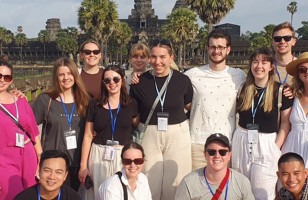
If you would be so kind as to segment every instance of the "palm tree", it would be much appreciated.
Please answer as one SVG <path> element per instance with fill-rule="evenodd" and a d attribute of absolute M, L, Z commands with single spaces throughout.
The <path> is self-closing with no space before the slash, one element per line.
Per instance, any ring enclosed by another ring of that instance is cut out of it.
<path fill-rule="evenodd" d="M 224 16 L 232 9 L 234 8 L 235 0 L 187 0 L 188 4 L 189 6 L 190 4 L 191 9 L 196 12 L 201 20 L 209 25 L 209 32 L 211 32 L 213 28 L 213 25 L 219 23 Z"/>
<path fill-rule="evenodd" d="M 98 40 L 101 44 L 101 49 L 105 50 L 104 49 L 104 42 L 107 46 L 108 39 L 114 30 L 114 25 L 116 20 L 118 20 L 118 13 L 116 9 L 117 7 L 114 1 L 106 0 L 83 0 L 80 7 L 78 11 L 78 23 L 81 29 L 87 33 L 91 38 Z M 102 56 L 104 56 L 104 62 L 107 66 L 107 52 Z"/>
<path fill-rule="evenodd" d="M 2 50 L 3 43 L 8 44 L 12 42 L 12 33 L 5 28 L 4 27 L 0 27 L 0 45 L 1 55 L 3 55 L 3 48 Z"/>
<path fill-rule="evenodd" d="M 207 45 L 208 33 L 209 33 L 208 29 L 208 25 L 205 25 L 199 29 L 198 33 L 197 38 L 199 41 L 199 45 L 200 49 L 203 49 L 203 62 L 206 63 L 206 57 L 207 49 L 208 43 Z"/>
<path fill-rule="evenodd" d="M 23 27 L 22 26 L 18 26 L 17 29 L 18 33 L 22 33 L 23 31 Z"/>
<path fill-rule="evenodd" d="M 293 1 L 292 2 L 291 1 L 287 7 L 287 12 L 288 10 L 291 14 L 291 26 L 293 21 L 293 16 L 296 11 L 297 13 L 297 2 Z"/>
<path fill-rule="evenodd" d="M 17 33 L 15 37 L 15 41 L 18 46 L 20 46 L 20 52 L 21 64 L 22 62 L 22 56 L 23 58 L 22 53 L 22 48 L 26 43 L 27 45 L 28 40 L 25 33 Z"/>
<path fill-rule="evenodd" d="M 72 59 L 75 57 L 73 56 L 78 50 L 78 40 L 77 42 L 78 36 L 78 29 L 74 27 L 69 27 L 65 29 L 61 29 L 57 35 L 56 41 L 57 45 L 57 48 L 63 53 L 69 53 L 69 57 Z"/>
<path fill-rule="evenodd" d="M 38 38 L 41 43 L 43 43 L 44 49 L 44 65 L 45 63 L 45 49 L 46 43 L 49 43 L 51 39 L 50 37 L 50 33 L 46 30 L 41 30 L 38 34 Z"/>

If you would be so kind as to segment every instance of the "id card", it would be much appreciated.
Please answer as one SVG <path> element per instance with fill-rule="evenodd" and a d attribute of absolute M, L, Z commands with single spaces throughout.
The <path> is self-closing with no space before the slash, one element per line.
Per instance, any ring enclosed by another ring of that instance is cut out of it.
<path fill-rule="evenodd" d="M 18 147 L 20 147 L 24 148 L 24 135 L 22 134 L 16 133 L 16 141 L 15 145 Z"/>
<path fill-rule="evenodd" d="M 168 123 L 168 121 L 169 113 L 163 112 L 158 112 L 157 115 L 157 130 L 160 131 L 167 131 Z"/>
<path fill-rule="evenodd" d="M 75 149 L 77 148 L 77 144 L 76 131 L 74 130 L 67 130 L 69 131 L 65 131 L 64 134 L 66 141 L 66 146 L 67 150 Z"/>
<path fill-rule="evenodd" d="M 251 144 L 257 144 L 258 142 L 258 138 L 259 134 L 258 133 L 259 125 L 257 124 L 247 124 L 248 134 L 248 143 Z"/>
<path fill-rule="evenodd" d="M 114 140 L 107 140 L 106 145 L 109 146 L 119 145 L 119 142 Z"/>
<path fill-rule="evenodd" d="M 114 160 L 115 154 L 115 148 L 111 146 L 106 146 L 104 157 L 105 160 Z"/>

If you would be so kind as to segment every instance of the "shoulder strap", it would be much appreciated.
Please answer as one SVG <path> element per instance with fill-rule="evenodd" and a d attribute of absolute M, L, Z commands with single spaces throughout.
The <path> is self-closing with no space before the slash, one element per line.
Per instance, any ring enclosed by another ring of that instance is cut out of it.
<path fill-rule="evenodd" d="M 121 171 L 119 171 L 115 173 L 117 174 L 119 178 L 123 189 L 124 195 L 124 200 L 128 200 L 128 196 L 126 186 L 122 181 L 121 177 L 122 175 Z"/>
<path fill-rule="evenodd" d="M 282 85 L 279 86 L 278 97 L 278 111 L 277 126 L 277 132 L 279 131 L 280 123 L 280 109 L 282 106 L 282 95 L 284 86 Z"/>
<path fill-rule="evenodd" d="M 224 178 L 219 186 L 219 187 L 216 191 L 214 196 L 213 196 L 212 200 L 218 200 L 224 188 L 227 183 L 229 178 L 230 172 L 229 168 L 227 168 L 227 172 Z"/>
<path fill-rule="evenodd" d="M 51 97 L 50 97 L 47 109 L 47 112 L 45 117 L 45 121 L 44 125 L 45 123 L 42 133 L 42 139 L 43 137 L 42 143 L 42 147 L 44 151 L 45 142 L 47 133 L 46 131 L 47 127 L 47 126 L 49 115 L 50 107 L 52 99 Z"/>

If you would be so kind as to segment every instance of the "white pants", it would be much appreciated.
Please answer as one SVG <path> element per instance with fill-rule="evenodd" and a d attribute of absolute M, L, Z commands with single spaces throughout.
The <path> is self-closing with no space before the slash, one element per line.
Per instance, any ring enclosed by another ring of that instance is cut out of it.
<path fill-rule="evenodd" d="M 194 171 L 200 168 L 207 166 L 207 163 L 205 159 L 204 150 L 204 144 L 196 144 L 192 143 L 191 145 L 192 149 L 192 171 Z"/>
<path fill-rule="evenodd" d="M 251 147 L 248 143 L 248 135 L 247 131 L 240 127 L 235 130 L 232 142 L 232 168 L 238 171 L 246 176 L 250 181 L 252 186 L 252 190 L 254 194 L 256 200 L 273 200 L 275 197 L 275 189 L 277 178 L 276 171 L 279 169 L 277 164 L 281 154 L 281 151 L 275 143 L 277 133 L 263 133 L 259 132 L 258 144 L 252 145 L 252 153 L 249 152 L 249 148 Z"/>

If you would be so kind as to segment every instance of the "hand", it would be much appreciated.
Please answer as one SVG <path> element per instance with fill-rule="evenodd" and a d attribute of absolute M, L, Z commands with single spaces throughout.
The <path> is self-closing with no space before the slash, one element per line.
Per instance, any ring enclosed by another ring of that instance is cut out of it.
<path fill-rule="evenodd" d="M 134 84 L 138 84 L 139 82 L 139 76 L 142 75 L 142 72 L 132 72 L 132 78 L 131 83 Z"/>
<path fill-rule="evenodd" d="M 294 97 L 293 88 L 290 86 L 286 84 L 284 89 L 283 92 L 284 96 L 288 97 L 289 99 L 293 99 Z"/>
<path fill-rule="evenodd" d="M 27 99 L 26 95 L 19 90 L 11 90 L 10 93 L 20 98 L 26 98 Z"/>
<path fill-rule="evenodd" d="M 89 168 L 84 168 L 86 169 L 80 169 L 78 175 L 80 181 L 84 186 L 85 180 L 88 174 L 92 179 L 92 177 L 88 169 Z"/>

